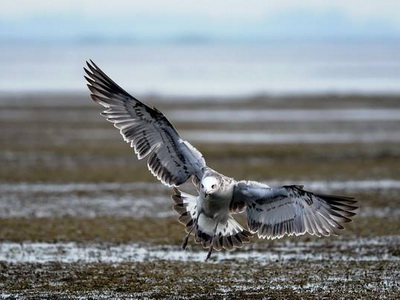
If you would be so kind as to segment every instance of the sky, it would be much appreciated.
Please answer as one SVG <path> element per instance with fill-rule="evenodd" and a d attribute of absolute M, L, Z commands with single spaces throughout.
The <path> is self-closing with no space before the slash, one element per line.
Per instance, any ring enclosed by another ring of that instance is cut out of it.
<path fill-rule="evenodd" d="M 262 40 L 279 38 L 300 39 L 308 38 L 315 39 L 339 38 L 352 39 L 378 38 L 393 39 L 400 39 L 400 1 L 352 0 L 341 1 L 317 0 L 271 0 L 267 1 L 253 0 L 195 0 L 120 0 L 114 1 L 94 0 L 61 0 L 53 1 L 35 0 L 2 0 L 0 12 L 0 40 L 5 41 L 59 40 L 74 41 L 188 41 L 219 40 Z"/>

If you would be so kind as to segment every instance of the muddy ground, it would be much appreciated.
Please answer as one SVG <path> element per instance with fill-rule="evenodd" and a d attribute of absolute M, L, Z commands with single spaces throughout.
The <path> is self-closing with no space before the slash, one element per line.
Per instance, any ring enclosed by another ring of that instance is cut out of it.
<path fill-rule="evenodd" d="M 0 100 L 0 298 L 155 298 L 236 298 L 353 299 L 368 298 L 397 299 L 400 291 L 400 102 L 397 97 L 332 96 L 292 97 L 256 97 L 232 99 L 174 99 L 151 97 L 141 98 L 165 112 L 180 132 L 202 152 L 210 166 L 237 179 L 259 180 L 272 185 L 296 183 L 312 190 L 354 196 L 360 202 L 358 214 L 339 237 L 321 238 L 306 236 L 296 238 L 288 237 L 275 241 L 260 241 L 255 238 L 241 250 L 215 253 L 209 262 L 204 262 L 206 252 L 193 242 L 184 253 L 179 247 L 185 232 L 171 209 L 170 190 L 157 182 L 147 170 L 144 161 L 137 161 L 132 151 L 114 128 L 99 115 L 101 109 L 86 96 L 60 95 L 3 96 Z"/>

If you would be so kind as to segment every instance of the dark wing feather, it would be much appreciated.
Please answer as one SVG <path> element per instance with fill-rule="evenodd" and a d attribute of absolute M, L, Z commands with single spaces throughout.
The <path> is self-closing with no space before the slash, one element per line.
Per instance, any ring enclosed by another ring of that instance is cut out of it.
<path fill-rule="evenodd" d="M 162 113 L 155 108 L 151 108 L 138 100 L 129 94 L 108 77 L 97 65 L 90 61 L 84 69 L 88 76 L 85 76 L 93 100 L 107 109 L 101 114 L 104 116 L 118 128 L 125 141 L 129 143 L 134 149 L 139 159 L 149 157 L 147 163 L 149 170 L 164 184 L 168 186 L 176 186 L 185 182 L 189 177 L 193 175 L 200 179 L 202 175 L 202 170 L 205 166 L 205 162 L 200 152 L 189 143 L 181 139 L 179 135 L 172 125 Z"/>
<path fill-rule="evenodd" d="M 272 188 L 266 185 L 254 182 L 242 182 L 237 183 L 234 190 L 234 195 L 231 206 L 236 209 L 245 207 L 246 209 L 249 230 L 253 233 L 257 232 L 260 238 L 274 239 L 283 237 L 285 235 L 302 235 L 306 233 L 318 236 L 328 236 L 332 234 L 337 234 L 338 230 L 343 229 L 343 223 L 350 222 L 355 213 L 353 211 L 357 209 L 356 202 L 353 198 L 329 195 L 316 194 L 303 190 L 302 186 L 285 186 L 278 188 Z"/>

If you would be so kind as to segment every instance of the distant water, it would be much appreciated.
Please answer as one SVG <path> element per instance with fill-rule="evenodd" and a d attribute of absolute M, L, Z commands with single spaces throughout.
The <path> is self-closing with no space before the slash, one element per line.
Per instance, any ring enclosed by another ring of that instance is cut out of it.
<path fill-rule="evenodd" d="M 400 93 L 400 42 L 370 42 L 357 43 L 353 42 L 274 43 L 250 44 L 246 45 L 230 44 L 169 45 L 165 44 L 133 45 L 68 45 L 40 44 L 28 45 L 24 44 L 0 45 L 0 92 L 58 91 L 77 92 L 86 92 L 82 68 L 86 60 L 91 58 L 109 74 L 117 82 L 128 90 L 137 94 L 189 95 L 239 95 L 267 93 L 272 94 L 317 93 L 381 93 L 385 94 Z"/>

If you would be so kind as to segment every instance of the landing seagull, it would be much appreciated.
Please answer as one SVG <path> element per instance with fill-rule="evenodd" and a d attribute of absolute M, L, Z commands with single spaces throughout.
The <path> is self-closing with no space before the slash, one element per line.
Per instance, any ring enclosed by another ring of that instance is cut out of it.
<path fill-rule="evenodd" d="M 195 242 L 208 249 L 206 261 L 214 250 L 241 248 L 255 233 L 260 238 L 274 239 L 294 235 L 298 236 L 307 233 L 318 236 L 337 235 L 339 229 L 343 229 L 343 223 L 350 222 L 355 213 L 357 201 L 349 197 L 319 194 L 304 190 L 302 185 L 287 185 L 275 188 L 262 183 L 251 181 L 239 181 L 221 174 L 207 166 L 202 154 L 188 142 L 182 139 L 163 113 L 154 107 L 150 107 L 129 94 L 105 74 L 94 62 L 90 61 L 84 69 L 92 100 L 106 108 L 102 113 L 120 132 L 124 139 L 134 150 L 139 160 L 148 157 L 147 166 L 151 173 L 166 186 L 173 188 L 174 209 L 180 215 L 179 221 L 184 224 L 186 233 L 182 246 L 184 250 L 192 233 L 195 237 Z M 197 196 L 180 191 L 177 187 L 186 182 L 190 177 L 198 192 Z M 247 229 L 243 228 L 232 215 L 246 211 Z"/>

